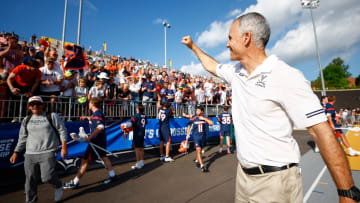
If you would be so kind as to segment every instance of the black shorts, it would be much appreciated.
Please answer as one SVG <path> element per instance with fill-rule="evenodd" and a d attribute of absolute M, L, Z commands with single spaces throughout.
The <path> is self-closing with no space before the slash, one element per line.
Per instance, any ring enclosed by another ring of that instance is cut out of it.
<path fill-rule="evenodd" d="M 98 159 L 98 157 L 96 153 L 97 152 L 100 157 L 101 158 L 106 156 L 106 152 L 100 149 L 93 145 L 94 146 L 89 145 L 91 144 L 89 143 L 85 152 L 82 158 L 85 160 L 94 160 Z M 106 149 L 106 142 L 104 143 L 93 143 L 96 145 L 104 149 Z M 94 150 L 95 148 L 96 152 Z"/>
<path fill-rule="evenodd" d="M 168 143 L 169 141 L 171 144 L 171 133 L 169 128 L 161 128 L 160 126 L 160 141 L 164 141 L 164 143 Z"/>
<path fill-rule="evenodd" d="M 136 148 L 143 148 L 144 146 L 144 136 L 142 135 L 135 135 L 134 133 L 133 140 L 133 147 Z"/>

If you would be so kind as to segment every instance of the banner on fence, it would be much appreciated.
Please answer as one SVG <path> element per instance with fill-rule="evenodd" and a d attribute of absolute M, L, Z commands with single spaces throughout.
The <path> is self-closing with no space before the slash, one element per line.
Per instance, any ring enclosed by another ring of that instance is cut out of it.
<path fill-rule="evenodd" d="M 9 160 L 14 150 L 17 143 L 20 126 L 20 122 L 15 124 L 0 124 L 0 134 L 2 135 L 0 138 L 0 168 L 6 168 L 18 165 L 24 160 L 20 159 L 18 163 L 13 165 L 10 164 Z M 118 121 L 106 123 L 107 145 L 107 151 L 118 151 L 132 149 L 133 136 L 131 131 L 126 138 L 123 138 L 123 133 L 120 127 L 122 122 Z M 155 146 L 160 144 L 159 136 L 159 123 L 158 119 L 148 119 L 148 124 L 146 125 L 146 129 L 144 145 L 147 146 Z M 170 119 L 170 127 L 172 138 L 172 143 L 178 143 L 185 139 L 188 119 Z M 81 157 L 85 151 L 88 143 L 71 141 L 73 140 L 68 134 L 68 154 L 67 158 Z M 69 134 L 73 132 L 78 133 L 79 131 L 79 127 L 84 127 L 85 131 L 89 134 L 89 126 L 88 122 L 65 122 Z M 209 127 L 209 137 L 219 135 L 220 127 L 216 118 L 211 118 L 215 124 Z M 58 159 L 61 159 L 60 152 L 58 154 Z"/>

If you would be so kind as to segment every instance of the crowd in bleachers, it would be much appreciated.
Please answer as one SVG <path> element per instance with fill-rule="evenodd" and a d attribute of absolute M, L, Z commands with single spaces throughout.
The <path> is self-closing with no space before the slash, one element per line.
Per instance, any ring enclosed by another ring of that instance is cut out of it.
<path fill-rule="evenodd" d="M 348 108 L 343 108 L 345 109 L 340 109 L 340 110 L 337 114 L 337 119 L 340 124 L 342 124 L 343 127 L 347 127 L 352 125 L 353 124 L 360 124 L 360 108 L 356 108 L 352 109 Z"/>
<path fill-rule="evenodd" d="M 67 98 L 75 98 L 76 103 L 86 103 L 91 98 L 96 97 L 100 97 L 108 104 L 121 104 L 147 102 L 151 102 L 160 105 L 168 101 L 175 106 L 203 104 L 206 105 L 231 105 L 231 87 L 227 84 L 217 82 L 211 77 L 195 76 L 173 69 L 165 68 L 152 65 L 149 61 L 145 61 L 138 59 L 112 56 L 111 58 L 107 58 L 89 55 L 90 51 L 85 51 L 89 68 L 82 71 L 63 70 L 64 61 L 64 57 L 58 57 L 61 55 L 61 46 L 57 43 L 51 43 L 45 39 L 39 40 L 33 35 L 30 42 L 19 42 L 17 34 L 2 32 L 0 39 L 0 84 L 2 93 L 6 92 L 7 97 L 11 99 L 16 99 L 18 95 L 23 95 L 27 97 L 34 95 L 44 95 L 48 102 L 67 101 Z"/>
<path fill-rule="evenodd" d="M 172 107 L 189 106 L 194 106 L 198 104 L 209 105 L 231 105 L 231 87 L 227 84 L 216 82 L 213 77 L 195 76 L 177 70 L 155 66 L 149 62 L 131 57 L 127 58 L 118 56 L 106 57 L 100 54 L 95 55 L 90 51 L 85 51 L 89 68 L 82 71 L 63 71 L 63 63 L 60 43 L 51 43 L 46 40 L 38 40 L 35 34 L 31 37 L 30 42 L 23 41 L 19 42 L 19 38 L 15 33 L 0 32 L 0 100 L 16 100 L 20 94 L 26 97 L 33 95 L 41 95 L 49 102 L 68 102 L 71 97 L 77 104 L 86 104 L 88 100 L 94 97 L 101 97 L 106 104 L 117 104 L 126 105 L 130 103 L 152 103 L 159 106 L 168 101 L 172 103 Z M 338 113 L 339 122 L 345 125 L 359 123 L 360 117 L 360 108 L 355 109 L 341 109 Z"/>

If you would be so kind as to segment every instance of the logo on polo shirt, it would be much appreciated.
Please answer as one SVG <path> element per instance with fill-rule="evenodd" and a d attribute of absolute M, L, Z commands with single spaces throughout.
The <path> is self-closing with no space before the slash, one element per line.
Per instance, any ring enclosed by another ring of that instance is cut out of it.
<path fill-rule="evenodd" d="M 243 77 L 247 77 L 245 74 L 240 72 L 239 75 L 239 76 Z"/>
<path fill-rule="evenodd" d="M 261 78 L 257 81 L 255 85 L 265 88 L 266 87 L 266 83 L 265 79 L 269 76 L 265 75 L 261 75 Z"/>

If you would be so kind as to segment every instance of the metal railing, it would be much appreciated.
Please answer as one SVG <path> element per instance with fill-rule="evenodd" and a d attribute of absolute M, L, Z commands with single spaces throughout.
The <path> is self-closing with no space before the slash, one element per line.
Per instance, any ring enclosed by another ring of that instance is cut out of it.
<path fill-rule="evenodd" d="M 54 97 L 46 96 L 42 96 L 46 107 L 46 112 L 56 112 L 65 121 L 74 121 L 79 120 L 81 116 L 89 116 L 88 103 L 79 103 L 76 98 L 58 96 Z M 136 113 L 136 108 L 139 103 L 143 104 L 145 108 L 145 114 L 150 118 L 156 118 L 158 113 L 159 107 L 158 102 L 126 101 L 106 101 L 104 100 L 102 104 L 102 109 L 107 119 L 112 120 L 119 120 L 129 118 Z M 0 122 L 19 122 L 23 120 L 25 116 L 29 114 L 27 104 L 28 99 L 23 95 L 18 96 L 5 99 L 0 99 Z M 191 102 L 189 103 L 172 103 L 171 107 L 174 111 L 174 117 L 179 118 L 183 117 L 183 114 L 191 115 L 195 115 L 195 103 Z M 204 114 L 207 116 L 217 116 L 223 112 L 223 105 L 202 105 L 204 108 Z"/>

